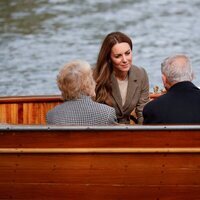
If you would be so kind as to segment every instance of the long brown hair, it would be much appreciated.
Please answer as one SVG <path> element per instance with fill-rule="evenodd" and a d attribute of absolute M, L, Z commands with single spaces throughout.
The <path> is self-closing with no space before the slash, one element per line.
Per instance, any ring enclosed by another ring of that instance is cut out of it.
<path fill-rule="evenodd" d="M 101 103 L 105 103 L 109 105 L 112 105 L 112 100 L 111 95 L 112 91 L 111 86 L 111 73 L 113 72 L 113 68 L 112 63 L 110 57 L 112 47 L 116 44 L 119 43 L 125 42 L 129 44 L 132 51 L 132 42 L 130 38 L 126 35 L 124 33 L 118 32 L 112 32 L 106 36 L 102 44 L 98 57 L 97 61 L 96 66 L 94 69 L 94 78 L 96 82 L 96 90 L 95 88 L 96 96 L 96 101 Z"/>

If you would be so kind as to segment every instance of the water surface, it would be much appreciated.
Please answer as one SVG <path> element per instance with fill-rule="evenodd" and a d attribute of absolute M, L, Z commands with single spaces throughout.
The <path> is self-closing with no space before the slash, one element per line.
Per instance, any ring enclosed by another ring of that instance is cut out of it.
<path fill-rule="evenodd" d="M 200 53 L 199 49 L 200 45 L 200 0 L 189 1 L 185 0 L 163 0 L 159 2 L 155 0 L 80 0 L 0 0 L 0 96 L 15 95 L 60 94 L 55 81 L 58 71 L 63 64 L 74 59 L 84 59 L 88 61 L 92 64 L 96 62 L 97 55 L 103 38 L 110 32 L 115 31 L 122 31 L 131 37 L 133 41 L 133 52 L 134 64 L 145 68 L 149 76 L 151 90 L 156 84 L 162 88 L 162 84 L 160 76 L 160 64 L 163 59 L 168 56 L 175 53 L 185 53 L 191 57 L 196 77 L 194 83 L 200 86 Z"/>

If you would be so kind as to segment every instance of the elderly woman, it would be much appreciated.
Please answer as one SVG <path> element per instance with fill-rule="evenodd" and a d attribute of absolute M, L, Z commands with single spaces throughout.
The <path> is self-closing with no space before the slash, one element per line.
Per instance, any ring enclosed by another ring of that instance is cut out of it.
<path fill-rule="evenodd" d="M 64 103 L 58 105 L 47 113 L 47 124 L 62 125 L 104 125 L 115 124 L 117 120 L 114 108 L 106 105 L 95 102 L 91 98 L 95 96 L 95 82 L 93 78 L 92 73 L 91 66 L 87 62 L 78 60 L 77 61 L 73 61 L 65 65 L 60 71 L 57 77 L 57 83 L 60 90 L 62 94 L 63 100 L 64 98 Z"/>
<path fill-rule="evenodd" d="M 142 124 L 143 120 L 142 111 L 144 106 L 149 100 L 149 83 L 147 74 L 144 68 L 133 65 L 132 58 L 132 41 L 128 36 L 123 33 L 119 32 L 112 32 L 106 36 L 102 44 L 98 57 L 96 66 L 94 70 L 94 77 L 97 84 L 96 87 L 96 101 L 100 103 L 104 103 L 115 108 L 119 124 L 120 123 L 130 124 L 130 118 L 136 122 L 134 123 Z M 135 118 L 131 113 L 135 113 Z"/>

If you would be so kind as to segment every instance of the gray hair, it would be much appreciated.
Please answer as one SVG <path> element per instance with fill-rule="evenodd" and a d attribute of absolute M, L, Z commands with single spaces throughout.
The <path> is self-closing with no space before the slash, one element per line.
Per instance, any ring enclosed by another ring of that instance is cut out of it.
<path fill-rule="evenodd" d="M 172 83 L 184 81 L 192 81 L 193 77 L 193 73 L 192 66 L 190 60 L 188 56 L 182 54 L 178 54 L 167 58 L 161 63 L 161 71 L 167 78 L 170 83 Z"/>
<path fill-rule="evenodd" d="M 58 76 L 57 77 L 57 84 L 62 94 L 63 99 L 66 100 L 76 99 L 80 97 L 80 95 L 93 96 L 95 95 L 95 81 L 94 81 L 91 67 L 89 63 L 85 61 L 80 60 L 76 60 L 68 63 L 63 66 L 59 72 Z"/>

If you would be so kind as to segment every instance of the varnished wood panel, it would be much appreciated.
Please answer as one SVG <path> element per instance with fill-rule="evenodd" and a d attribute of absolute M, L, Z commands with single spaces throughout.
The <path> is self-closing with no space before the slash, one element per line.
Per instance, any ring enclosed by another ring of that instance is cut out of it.
<path fill-rule="evenodd" d="M 200 158 L 199 154 L 192 155 L 190 154 L 101 154 L 56 154 L 52 155 L 46 154 L 16 154 L 0 155 L 0 199 L 7 199 L 11 198 L 16 199 L 38 199 L 49 198 L 55 199 L 59 198 L 63 199 L 67 198 L 74 199 L 139 199 L 177 199 L 200 199 L 200 191 Z"/>
<path fill-rule="evenodd" d="M 148 148 L 155 147 L 166 147 L 164 148 L 173 147 L 180 148 L 189 147 L 200 147 L 200 130 L 188 130 L 184 129 L 180 130 L 140 130 L 136 129 L 128 130 L 90 130 L 84 129 L 82 130 L 48 130 L 44 131 L 40 130 L 30 130 L 18 131 L 14 130 L 4 131 L 0 131 L 0 147 L 3 148 L 54 148 L 94 148 L 119 147 L 117 148 L 124 147 L 150 147 Z"/>
<path fill-rule="evenodd" d="M 111 200 L 115 199 L 160 200 L 183 200 L 200 199 L 200 128 L 194 129 L 189 128 L 175 129 L 165 128 L 159 130 L 156 126 L 150 129 L 140 129 L 133 127 L 129 130 L 125 128 L 113 129 L 108 128 L 103 130 L 97 128 L 91 129 L 80 128 L 53 130 L 39 130 L 34 126 L 30 129 L 26 129 L 24 125 L 22 130 L 13 129 L 1 129 L 0 134 L 0 199 L 81 199 L 85 200 L 92 199 L 106 199 Z M 37 152 L 36 150 L 46 148 L 46 153 Z M 30 150 L 29 152 L 17 151 L 21 149 Z M 186 149 L 188 154 L 178 149 Z M 79 151 L 67 151 L 67 149 L 81 150 Z M 55 150 L 63 148 L 62 152 Z M 123 149 L 129 149 L 129 151 L 123 151 Z M 162 149 L 169 149 L 163 152 Z M 93 153 L 88 150 L 93 149 Z M 14 150 L 9 153 L 9 149 Z M 146 151 L 151 148 L 150 152 Z M 111 151 L 114 147 L 115 151 Z M 140 151 L 136 151 L 139 147 Z"/>
<path fill-rule="evenodd" d="M 38 154 L 40 155 L 33 154 L 1 155 L 0 160 L 0 173 L 1 181 L 7 183 L 28 183 L 32 182 L 39 183 L 55 183 L 78 184 L 105 184 L 136 185 L 200 185 L 200 167 L 198 163 L 200 163 L 200 156 L 196 154 L 192 156 L 188 154 L 172 154 L 168 153 L 164 154 L 121 154 L 89 154 Z"/>
<path fill-rule="evenodd" d="M 0 123 L 17 124 L 31 124 L 29 125 L 38 124 L 46 124 L 46 113 L 57 105 L 63 102 L 61 96 L 57 95 L 50 95 L 48 96 L 22 96 L 0 97 Z M 150 94 L 150 99 L 154 99 L 161 95 L 162 94 Z"/>
<path fill-rule="evenodd" d="M 51 109 L 62 102 L 62 100 L 60 96 L 33 96 L 27 97 L 29 96 L 25 97 L 0 97 L 0 114 L 1 112 L 0 119 L 0 123 L 17 124 L 46 124 L 46 113 Z"/>
<path fill-rule="evenodd" d="M 199 192 L 199 187 L 187 186 L 164 186 L 166 187 L 158 186 L 148 186 L 150 187 L 142 186 L 131 186 L 125 187 L 122 185 L 90 185 L 88 188 L 88 185 L 81 185 L 81 188 L 79 185 L 57 184 L 52 183 L 48 185 L 44 184 L 36 184 L 32 183 L 28 184 L 8 184 L 2 185 L 0 182 L 0 199 L 11 199 L 36 200 L 40 199 L 57 200 L 63 199 L 76 200 L 134 200 L 132 199 L 141 200 L 199 200 L 200 197 Z"/>

